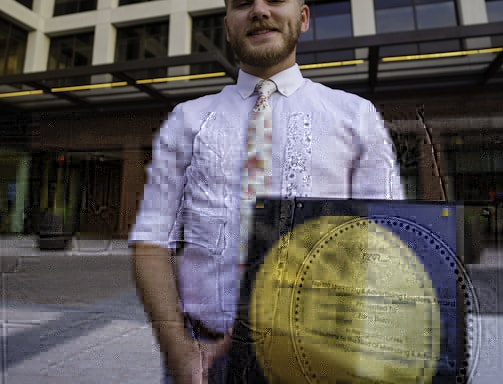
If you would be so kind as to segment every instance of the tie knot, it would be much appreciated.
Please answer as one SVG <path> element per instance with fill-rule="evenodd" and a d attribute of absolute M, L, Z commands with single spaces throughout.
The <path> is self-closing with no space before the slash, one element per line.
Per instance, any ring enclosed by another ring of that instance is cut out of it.
<path fill-rule="evenodd" d="M 273 80 L 266 79 L 258 82 L 255 88 L 255 90 L 258 94 L 260 98 L 261 97 L 269 98 L 271 94 L 273 94 L 277 89 L 277 87 Z"/>
<path fill-rule="evenodd" d="M 263 112 L 270 109 L 269 102 L 268 100 L 272 93 L 274 93 L 277 89 L 276 84 L 271 80 L 262 80 L 257 83 L 255 90 L 258 94 L 256 102 L 253 109 L 254 112 Z"/>

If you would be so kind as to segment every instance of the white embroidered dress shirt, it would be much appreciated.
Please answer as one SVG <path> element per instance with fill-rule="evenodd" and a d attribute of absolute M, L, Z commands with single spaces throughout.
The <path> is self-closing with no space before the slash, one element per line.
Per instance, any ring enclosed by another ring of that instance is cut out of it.
<path fill-rule="evenodd" d="M 254 88 L 259 79 L 240 70 L 237 84 L 225 87 L 220 93 L 179 104 L 162 126 L 153 146 L 153 160 L 147 170 L 148 179 L 136 223 L 130 236 L 130 241 L 144 241 L 170 248 L 182 240 L 184 245 L 178 260 L 178 287 L 184 311 L 205 323 L 208 327 L 223 333 L 232 325 L 239 291 L 238 287 L 240 180 L 245 154 L 249 112 L 255 103 Z M 273 112 L 272 176 L 271 195 L 288 197 L 301 196 L 342 198 L 404 199 L 398 168 L 392 149 L 391 141 L 380 117 L 371 103 L 355 95 L 332 89 L 303 78 L 297 65 L 271 77 L 279 89 L 269 98 Z"/>

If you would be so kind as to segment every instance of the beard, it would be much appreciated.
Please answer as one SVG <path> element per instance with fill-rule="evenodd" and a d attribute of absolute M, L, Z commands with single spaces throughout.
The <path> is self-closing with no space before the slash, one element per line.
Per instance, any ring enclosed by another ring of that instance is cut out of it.
<path fill-rule="evenodd" d="M 295 23 L 292 33 L 282 34 L 281 45 L 267 48 L 254 48 L 244 44 L 242 40 L 235 35 L 230 35 L 230 45 L 240 62 L 255 67 L 270 67 L 280 63 L 284 60 L 289 57 L 296 47 L 298 39 L 300 35 L 301 22 L 300 17 Z"/>

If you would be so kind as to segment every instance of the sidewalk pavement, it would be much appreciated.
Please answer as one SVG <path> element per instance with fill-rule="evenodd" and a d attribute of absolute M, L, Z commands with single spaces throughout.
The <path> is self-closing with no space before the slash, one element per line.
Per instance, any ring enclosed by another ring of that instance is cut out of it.
<path fill-rule="evenodd" d="M 61 383 L 96 384 L 113 383 L 130 384 L 134 383 L 158 384 L 162 375 L 162 368 L 158 347 L 136 292 L 132 274 L 130 252 L 124 240 L 107 243 L 101 240 L 72 243 L 69 249 L 62 251 L 39 251 L 35 239 L 27 237 L 0 238 L 0 256 L 3 262 L 8 258 L 15 261 L 13 268 L 1 274 L 0 287 L 2 294 L 0 320 L 2 339 L 0 352 L 1 370 L 1 384 Z M 495 384 L 500 382 L 503 364 L 503 297 L 500 293 L 503 288 L 503 265 L 500 261 L 500 252 L 493 252 L 484 256 L 488 263 L 468 266 L 480 305 L 480 314 L 474 321 L 479 322 L 481 331 L 472 384 Z"/>
<path fill-rule="evenodd" d="M 17 260 L 15 271 L 1 274 L 0 287 L 2 294 L 0 318 L 2 340 L 0 353 L 1 367 L 1 384 L 62 383 L 102 384 L 120 383 L 160 384 L 162 372 L 159 350 L 137 294 L 132 275 L 130 253 L 125 241 L 115 243 L 115 247 L 98 252 L 99 242 L 89 244 L 83 257 L 83 248 L 63 251 L 39 251 L 28 238 L 18 239 L 15 249 L 3 242 L 0 256 L 15 255 Z"/>

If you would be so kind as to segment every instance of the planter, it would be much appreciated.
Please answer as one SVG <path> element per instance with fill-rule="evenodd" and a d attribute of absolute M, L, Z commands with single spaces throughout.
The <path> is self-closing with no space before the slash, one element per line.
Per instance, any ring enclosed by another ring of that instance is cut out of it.
<path fill-rule="evenodd" d="M 39 237 L 38 241 L 39 249 L 65 249 L 72 237 L 72 225 L 63 223 L 63 217 L 53 214 L 47 213 L 42 216 L 39 226 Z"/>

